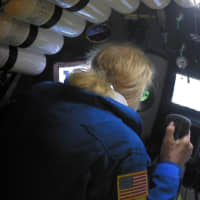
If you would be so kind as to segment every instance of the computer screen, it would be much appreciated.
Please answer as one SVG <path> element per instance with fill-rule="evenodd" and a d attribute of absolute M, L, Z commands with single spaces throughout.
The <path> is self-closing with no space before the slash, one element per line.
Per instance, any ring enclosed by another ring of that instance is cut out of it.
<path fill-rule="evenodd" d="M 174 103 L 181 106 L 186 107 L 193 110 L 198 111 L 200 111 L 200 80 L 195 78 L 186 76 L 181 74 L 176 74 L 176 78 L 174 88 L 172 99 L 172 103 Z"/>
<path fill-rule="evenodd" d="M 54 69 L 54 81 L 58 81 L 64 83 L 64 82 L 68 77 L 71 73 L 73 73 L 77 71 L 82 71 L 87 70 L 91 67 L 89 65 L 84 62 L 75 62 L 73 63 L 59 63 L 55 64 Z"/>

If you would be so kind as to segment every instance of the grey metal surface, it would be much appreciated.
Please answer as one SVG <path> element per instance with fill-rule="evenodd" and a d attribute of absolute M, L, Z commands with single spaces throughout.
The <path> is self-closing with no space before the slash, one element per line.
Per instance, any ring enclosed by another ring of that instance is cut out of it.
<path fill-rule="evenodd" d="M 153 77 L 152 86 L 154 90 L 154 100 L 152 106 L 143 112 L 141 112 L 139 113 L 144 123 L 144 132 L 142 136 L 145 140 L 146 139 L 151 136 L 153 126 L 155 122 L 156 116 L 158 112 L 160 102 L 163 91 L 165 79 L 166 78 L 168 63 L 165 59 L 159 56 L 151 54 L 149 54 L 147 55 L 152 65 L 154 73 Z"/>

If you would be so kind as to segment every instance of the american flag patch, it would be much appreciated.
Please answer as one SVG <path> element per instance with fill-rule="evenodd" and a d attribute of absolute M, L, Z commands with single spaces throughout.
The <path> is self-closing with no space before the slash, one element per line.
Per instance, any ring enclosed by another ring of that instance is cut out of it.
<path fill-rule="evenodd" d="M 141 171 L 143 172 L 138 172 L 136 173 L 119 176 L 118 177 L 117 181 L 118 193 L 118 200 L 133 200 L 148 196 L 148 180 L 147 171 Z"/>

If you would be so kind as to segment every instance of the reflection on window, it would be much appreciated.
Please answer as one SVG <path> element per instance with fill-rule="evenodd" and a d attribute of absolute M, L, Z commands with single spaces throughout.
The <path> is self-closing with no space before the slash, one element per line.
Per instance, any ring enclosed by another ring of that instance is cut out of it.
<path fill-rule="evenodd" d="M 179 105 L 198 111 L 200 111 L 200 80 L 189 77 L 189 81 L 187 76 L 179 74 L 177 74 L 173 93 L 172 102 Z"/>

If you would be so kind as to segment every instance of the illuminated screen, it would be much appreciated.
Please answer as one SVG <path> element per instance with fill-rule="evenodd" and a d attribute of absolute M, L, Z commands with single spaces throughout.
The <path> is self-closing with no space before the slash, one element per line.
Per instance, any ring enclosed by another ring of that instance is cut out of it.
<path fill-rule="evenodd" d="M 200 80 L 193 78 L 185 76 L 186 75 L 177 74 L 176 77 L 175 83 L 172 100 L 173 103 L 186 107 L 197 111 L 200 111 Z"/>
<path fill-rule="evenodd" d="M 88 65 L 82 64 L 83 65 L 68 66 L 59 67 L 59 82 L 65 83 L 64 82 L 68 77 L 70 74 L 76 71 L 83 71 L 88 69 L 89 67 Z"/>

